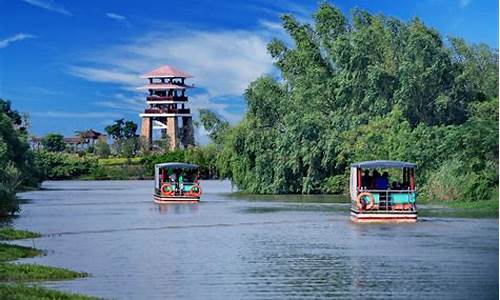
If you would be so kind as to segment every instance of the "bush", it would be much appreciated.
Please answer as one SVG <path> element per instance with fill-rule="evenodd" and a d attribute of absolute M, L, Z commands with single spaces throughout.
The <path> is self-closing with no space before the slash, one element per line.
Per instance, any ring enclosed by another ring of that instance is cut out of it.
<path fill-rule="evenodd" d="M 57 180 L 74 178 L 80 176 L 89 174 L 97 164 L 97 160 L 95 158 L 88 156 L 84 156 L 80 157 L 74 154 L 64 153 L 48 152 L 43 150 L 36 152 L 35 158 L 36 162 L 44 180 L 49 179 Z"/>
<path fill-rule="evenodd" d="M 16 168 L 12 162 L 9 162 L 0 172 L 0 215 L 10 215 L 14 214 L 19 211 L 19 205 L 16 197 L 16 193 L 21 183 L 21 172 Z"/>
<path fill-rule="evenodd" d="M 326 178 L 323 182 L 321 186 L 321 192 L 323 193 L 334 194 L 339 194 L 346 193 L 348 189 L 349 180 L 345 173 L 344 175 L 337 175 Z"/>
<path fill-rule="evenodd" d="M 487 172 L 478 173 L 472 172 L 464 172 L 465 168 L 463 162 L 457 159 L 453 159 L 445 163 L 435 172 L 431 174 L 427 182 L 422 189 L 422 194 L 424 199 L 432 201 L 455 201 L 459 200 L 464 201 L 477 201 L 490 199 L 492 190 L 494 183 Z"/>

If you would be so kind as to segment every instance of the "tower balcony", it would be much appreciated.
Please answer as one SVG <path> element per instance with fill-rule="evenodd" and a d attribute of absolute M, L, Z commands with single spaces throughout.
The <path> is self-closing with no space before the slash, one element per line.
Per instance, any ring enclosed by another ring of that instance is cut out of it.
<path fill-rule="evenodd" d="M 140 114 L 141 117 L 166 117 L 187 116 L 191 116 L 190 109 L 185 108 L 185 109 L 165 109 L 155 108 L 146 108 L 143 114 Z"/>
<path fill-rule="evenodd" d="M 158 96 L 154 95 L 153 96 L 149 96 L 145 99 L 148 101 L 163 102 L 186 102 L 188 101 L 188 97 L 186 96 Z"/>

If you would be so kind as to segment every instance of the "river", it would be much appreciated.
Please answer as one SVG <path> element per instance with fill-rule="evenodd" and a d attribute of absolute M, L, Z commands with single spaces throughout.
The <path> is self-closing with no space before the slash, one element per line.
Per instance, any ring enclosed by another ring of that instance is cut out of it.
<path fill-rule="evenodd" d="M 36 231 L 44 234 L 42 238 L 17 242 L 23 245 L 35 246 L 46 251 L 47 255 L 20 261 L 62 267 L 90 273 L 90 277 L 76 280 L 42 283 L 47 287 L 112 299 L 297 299 L 319 298 L 398 299 L 406 298 L 429 299 L 498 299 L 498 219 L 422 218 L 417 224 L 354 224 L 349 222 L 348 205 L 344 203 L 324 203 L 324 197 L 318 197 L 320 203 L 297 203 L 281 200 L 266 201 L 265 197 L 232 196 L 229 182 L 203 181 L 204 193 L 200 204 L 168 205 L 160 206 L 152 202 L 152 181 L 62 181 L 43 183 L 43 190 L 23 193 L 19 196 L 26 200 L 20 217 L 12 222 L 16 228 Z M 315 196 L 309 196 L 308 201 L 314 202 Z"/>

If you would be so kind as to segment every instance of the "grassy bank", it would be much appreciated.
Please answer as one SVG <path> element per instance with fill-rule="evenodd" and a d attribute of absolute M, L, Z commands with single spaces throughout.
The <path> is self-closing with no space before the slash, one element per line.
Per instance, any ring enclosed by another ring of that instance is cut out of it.
<path fill-rule="evenodd" d="M 23 300 L 27 299 L 34 300 L 86 300 L 98 299 L 96 298 L 90 297 L 82 295 L 67 293 L 35 286 L 28 286 L 21 284 L 10 285 L 10 284 L 0 284 L 0 299 L 11 300 Z"/>
<path fill-rule="evenodd" d="M 65 293 L 34 286 L 29 286 L 19 283 L 28 282 L 54 280 L 66 280 L 85 277 L 89 274 L 82 272 L 77 272 L 66 269 L 34 264 L 14 264 L 8 262 L 19 259 L 38 256 L 44 254 L 41 250 L 29 247 L 0 243 L 0 299 L 96 299 L 80 295 Z M 40 234 L 22 230 L 18 230 L 8 227 L 4 227 L 0 229 L 0 241 L 10 241 L 14 240 L 40 237 Z"/>

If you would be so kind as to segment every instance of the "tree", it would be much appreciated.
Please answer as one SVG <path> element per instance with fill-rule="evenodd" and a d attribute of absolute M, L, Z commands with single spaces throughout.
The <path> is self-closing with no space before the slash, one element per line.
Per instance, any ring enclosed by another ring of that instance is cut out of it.
<path fill-rule="evenodd" d="M 94 146 L 94 150 L 96 155 L 100 158 L 108 158 L 111 153 L 111 151 L 109 145 L 106 141 L 102 139 L 98 139 Z"/>
<path fill-rule="evenodd" d="M 49 133 L 42 139 L 42 143 L 43 147 L 46 151 L 53 152 L 63 152 L 66 147 L 64 140 L 64 137 L 60 134 L 53 133 Z"/>
<path fill-rule="evenodd" d="M 498 53 L 483 45 L 469 45 L 460 39 L 452 38 L 448 44 L 436 30 L 427 26 L 418 18 L 405 22 L 381 15 L 374 15 L 358 9 L 348 18 L 336 7 L 323 3 L 314 16 L 314 24 L 303 24 L 290 15 L 282 16 L 283 28 L 294 42 L 288 43 L 274 38 L 268 45 L 268 51 L 280 73 L 279 80 L 268 76 L 259 78 L 250 84 L 245 93 L 248 108 L 241 122 L 231 128 L 213 113 L 200 110 L 200 120 L 217 146 L 217 167 L 222 176 L 230 177 L 241 190 L 254 193 L 317 193 L 327 191 L 340 191 L 350 162 L 367 159 L 397 159 L 417 162 L 420 173 L 429 174 L 449 160 L 455 159 L 461 163 L 460 167 L 469 170 L 470 186 L 464 189 L 480 191 L 472 186 L 491 187 L 499 184 L 493 179 L 498 165 L 498 140 L 496 133 L 498 126 L 498 112 L 492 108 L 498 94 Z M 483 112 L 491 110 L 489 119 Z"/>
<path fill-rule="evenodd" d="M 118 153 L 128 158 L 132 157 L 138 152 L 140 145 L 138 136 L 136 133 L 138 126 L 132 121 L 126 121 L 123 119 L 117 119 L 114 124 L 105 127 L 105 131 L 114 139 L 116 148 Z"/>
<path fill-rule="evenodd" d="M 33 187 L 38 185 L 40 180 L 37 165 L 34 161 L 34 156 L 27 142 L 27 132 L 22 127 L 23 121 L 18 112 L 11 109 L 9 101 L 0 100 L 0 164 L 3 168 L 0 168 L 0 215 L 13 214 L 18 211 L 18 202 L 15 195 L 21 186 L 29 186 Z"/>
<path fill-rule="evenodd" d="M 199 109 L 200 121 L 205 130 L 209 132 L 209 137 L 217 144 L 219 144 L 229 126 L 229 123 L 218 116 L 218 115 L 207 109 Z"/>

